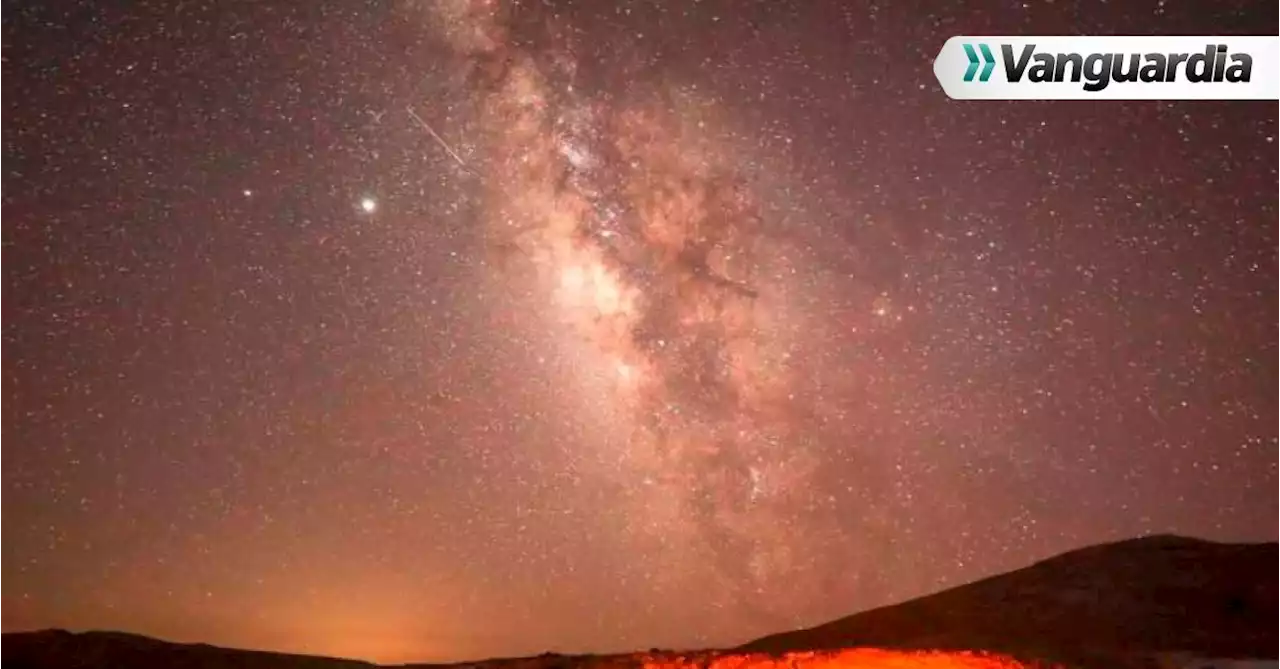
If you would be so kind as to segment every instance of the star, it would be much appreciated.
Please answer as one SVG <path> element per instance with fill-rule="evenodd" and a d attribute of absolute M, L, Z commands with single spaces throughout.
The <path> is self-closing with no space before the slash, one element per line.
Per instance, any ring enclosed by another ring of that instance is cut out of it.
<path fill-rule="evenodd" d="M 177 16 L 136 3 L 103 3 L 92 12 L 22 11 L 5 17 L 12 106 L 6 141 L 6 326 L 5 502 L 11 502 L 5 559 L 15 626 L 106 628 L 228 645 L 404 662 L 732 644 L 788 626 L 804 627 L 1028 564 L 1062 550 L 1152 531 L 1244 540 L 1274 540 L 1277 436 L 1275 375 L 1276 107 L 1249 103 L 1110 102 L 1084 106 L 1010 102 L 976 109 L 945 97 L 925 62 L 953 35 L 1010 20 L 980 3 L 775 2 L 623 3 L 425 0 L 397 3 L 336 3 L 318 12 L 260 3 L 185 3 Z M 1115 33 L 1212 33 L 1273 20 L 1265 3 L 1195 3 L 1179 13 L 1152 13 L 1156 0 L 1086 1 L 1079 14 Z M 1015 18 L 1028 35 L 1059 25 L 1057 5 L 1030 2 Z"/>

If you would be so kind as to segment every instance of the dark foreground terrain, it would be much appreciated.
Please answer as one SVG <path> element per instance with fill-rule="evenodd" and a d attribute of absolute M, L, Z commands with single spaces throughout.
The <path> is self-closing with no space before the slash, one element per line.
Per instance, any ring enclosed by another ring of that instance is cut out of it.
<path fill-rule="evenodd" d="M 1277 658 L 1279 609 L 1278 544 L 1223 544 L 1161 535 L 1072 551 L 1019 570 L 900 604 L 868 611 L 809 629 L 768 636 L 731 651 L 572 657 L 553 655 L 455 665 L 462 669 L 818 669 L 893 667 L 931 669 L 1013 669 L 1040 665 L 1038 660 L 1082 667 L 1274 667 L 1276 663 L 1237 663 L 1209 658 L 1272 659 Z M 198 644 L 176 644 L 127 633 L 45 631 L 4 634 L 2 662 L 9 668 L 80 668 L 128 667 L 138 669 L 367 669 L 376 665 L 358 661 L 228 649 Z M 908 652 L 922 650 L 987 651 L 1001 656 Z M 904 652 L 834 651 L 855 647 L 889 648 Z"/>
<path fill-rule="evenodd" d="M 1224 544 L 1173 536 L 1153 536 L 1080 549 L 1004 574 L 899 604 L 863 612 L 809 629 L 772 635 L 747 644 L 740 650 L 773 652 L 797 649 L 825 649 L 851 646 L 973 648 L 1074 660 L 1175 652 L 1210 658 L 1276 658 L 1280 607 L 1277 544 Z"/>

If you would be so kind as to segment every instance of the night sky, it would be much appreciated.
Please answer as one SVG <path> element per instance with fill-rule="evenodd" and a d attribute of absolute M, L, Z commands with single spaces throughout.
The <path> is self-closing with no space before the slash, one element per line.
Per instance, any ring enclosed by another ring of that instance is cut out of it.
<path fill-rule="evenodd" d="M 120 629 L 177 640 L 398 661 L 731 644 L 953 586 L 1085 544 L 1170 531 L 1220 540 L 1277 539 L 1277 106 L 1273 103 L 955 102 L 932 77 L 932 57 L 955 34 L 1266 34 L 1278 23 L 1275 3 L 1007 2 L 976 8 L 953 2 L 591 2 L 443 0 L 264 2 L 176 2 L 7 3 L 4 7 L 3 256 L 4 628 Z"/>

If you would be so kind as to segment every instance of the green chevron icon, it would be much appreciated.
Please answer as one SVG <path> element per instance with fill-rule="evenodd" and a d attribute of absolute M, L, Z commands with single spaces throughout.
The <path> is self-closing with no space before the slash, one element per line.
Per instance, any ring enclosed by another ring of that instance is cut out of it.
<path fill-rule="evenodd" d="M 967 43 L 962 45 L 969 62 L 969 64 L 963 78 L 964 82 L 972 82 L 980 63 L 985 63 L 978 78 L 979 82 L 987 82 L 996 64 L 996 60 L 990 48 L 984 43 L 977 44 L 982 56 L 981 62 L 972 44 Z"/>

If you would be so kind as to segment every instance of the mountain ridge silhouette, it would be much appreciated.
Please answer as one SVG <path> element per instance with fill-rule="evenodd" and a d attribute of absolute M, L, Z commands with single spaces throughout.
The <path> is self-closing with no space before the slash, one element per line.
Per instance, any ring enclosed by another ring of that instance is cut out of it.
<path fill-rule="evenodd" d="M 421 667 L 452 666 L 489 669 L 561 669 L 644 665 L 646 659 L 667 657 L 698 662 L 728 653 L 758 653 L 767 655 L 861 647 L 985 651 L 1031 661 L 1044 660 L 1085 667 L 1147 666 L 1152 657 L 1172 655 L 1209 658 L 1275 658 L 1277 654 L 1278 583 L 1276 566 L 1280 553 L 1277 543 L 1222 543 L 1174 535 L 1153 535 L 1074 549 L 1033 563 L 1028 566 L 896 604 L 868 610 L 806 629 L 776 633 L 724 651 L 651 652 L 613 655 L 545 655 L 441 664 L 380 665 L 363 661 L 260 650 L 231 649 L 197 643 L 175 643 L 128 632 L 47 630 L 3 633 L 3 660 L 13 667 L 46 669 L 115 667 L 201 669 L 372 669 L 382 666 Z"/>

